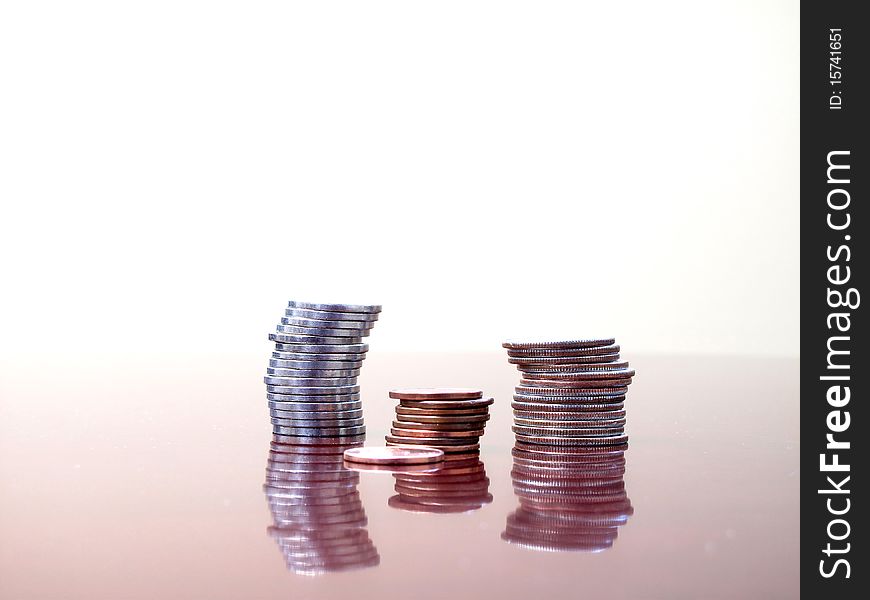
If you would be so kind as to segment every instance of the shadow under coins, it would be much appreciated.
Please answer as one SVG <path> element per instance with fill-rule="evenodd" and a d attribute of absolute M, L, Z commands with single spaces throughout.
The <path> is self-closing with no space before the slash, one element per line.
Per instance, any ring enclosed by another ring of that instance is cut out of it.
<path fill-rule="evenodd" d="M 357 488 L 360 474 L 343 466 L 343 450 L 361 444 L 330 444 L 326 438 L 323 445 L 296 445 L 272 442 L 269 451 L 264 490 L 273 518 L 273 525 L 268 528 L 268 533 L 277 543 L 285 559 L 288 570 L 300 574 L 312 575 L 377 566 L 381 558 L 366 529 L 368 521 Z"/>
<path fill-rule="evenodd" d="M 512 485 L 521 505 L 507 519 L 502 539 L 512 544 L 538 551 L 570 551 L 599 552 L 609 549 L 617 538 L 619 527 L 626 523 L 633 510 L 624 486 L 625 456 L 627 445 L 589 448 L 541 446 L 537 449 L 529 449 L 528 445 L 517 443 L 513 449 Z"/>

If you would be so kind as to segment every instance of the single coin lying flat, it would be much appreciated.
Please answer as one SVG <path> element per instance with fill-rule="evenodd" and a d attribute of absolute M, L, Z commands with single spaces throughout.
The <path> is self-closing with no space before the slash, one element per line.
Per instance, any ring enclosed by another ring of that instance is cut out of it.
<path fill-rule="evenodd" d="M 420 446 L 392 446 L 386 447 L 366 446 L 368 447 L 352 448 L 344 451 L 344 459 L 349 462 L 383 465 L 402 465 L 425 464 L 440 462 L 444 459 L 444 451 L 433 448 Z"/>

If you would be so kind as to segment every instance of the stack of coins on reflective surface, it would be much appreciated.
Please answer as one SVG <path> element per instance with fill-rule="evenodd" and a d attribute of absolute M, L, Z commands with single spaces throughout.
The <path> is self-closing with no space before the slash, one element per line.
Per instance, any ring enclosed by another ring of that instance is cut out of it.
<path fill-rule="evenodd" d="M 389 505 L 394 508 L 414 512 L 437 513 L 460 513 L 476 510 L 491 502 L 493 498 L 489 491 L 489 482 L 484 465 L 477 452 L 452 455 L 439 469 L 426 472 L 398 472 L 394 474 L 396 494 L 389 499 Z"/>
<path fill-rule="evenodd" d="M 390 391 L 389 396 L 400 401 L 396 409 L 396 419 L 386 440 L 388 445 L 422 445 L 445 451 L 445 461 L 458 454 L 479 451 L 479 441 L 489 416 L 489 406 L 494 402 L 492 398 L 484 399 L 482 390 L 459 388 L 407 388 Z"/>
<path fill-rule="evenodd" d="M 332 443 L 351 443 L 364 439 L 365 429 L 357 380 L 368 346 L 361 339 L 370 333 L 382 307 L 374 305 L 324 304 L 290 301 L 276 333 L 268 336 L 275 344 L 265 380 L 274 438 L 278 442 L 296 444 L 321 444 L 324 438 L 332 438 Z"/>
<path fill-rule="evenodd" d="M 628 387 L 635 372 L 619 359 L 619 347 L 613 338 L 598 338 L 557 341 L 510 341 L 502 344 L 507 349 L 510 363 L 516 364 L 523 376 L 513 398 L 514 430 L 517 441 L 522 444 L 564 446 L 594 446 L 626 444 L 624 400 Z"/>
<path fill-rule="evenodd" d="M 518 441 L 513 450 L 513 468 L 511 475 L 514 491 L 520 501 L 520 507 L 508 517 L 502 539 L 530 549 L 554 551 L 601 551 L 611 547 L 618 535 L 618 528 L 626 523 L 633 510 L 624 488 L 625 457 L 626 445 L 573 447 L 521 445 Z"/>
<path fill-rule="evenodd" d="M 269 453 L 264 489 L 274 521 L 268 532 L 277 542 L 284 556 L 288 569 L 296 573 L 313 574 L 373 566 L 379 564 L 379 555 L 366 529 L 367 519 L 357 488 L 360 474 L 343 467 L 343 452 L 353 445 L 292 445 L 273 442 Z"/>

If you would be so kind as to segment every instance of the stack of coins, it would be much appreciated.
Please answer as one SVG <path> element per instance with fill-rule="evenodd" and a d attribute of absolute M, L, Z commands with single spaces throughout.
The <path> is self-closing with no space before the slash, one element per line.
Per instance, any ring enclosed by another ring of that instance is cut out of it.
<path fill-rule="evenodd" d="M 365 429 L 357 380 L 368 346 L 360 340 L 370 332 L 382 308 L 376 305 L 325 304 L 290 301 L 276 333 L 268 335 L 275 345 L 265 378 L 273 432 L 281 443 L 302 444 L 317 444 L 320 437 L 338 438 L 347 444 L 364 439 Z"/>
<path fill-rule="evenodd" d="M 394 474 L 396 495 L 392 496 L 388 502 L 391 507 L 406 511 L 428 513 L 461 513 L 476 510 L 491 502 L 493 498 L 489 491 L 489 482 L 484 465 L 477 452 L 462 454 L 455 454 L 443 463 L 439 469 L 427 472 L 398 472 Z"/>
<path fill-rule="evenodd" d="M 492 398 L 484 399 L 482 390 L 458 388 L 407 388 L 390 391 L 389 396 L 400 401 L 390 435 L 386 436 L 387 445 L 421 445 L 441 449 L 447 455 L 480 451 L 479 441 L 489 416 L 489 406 L 494 402 Z"/>
<path fill-rule="evenodd" d="M 617 537 L 619 527 L 626 523 L 633 510 L 624 488 L 625 457 L 626 445 L 593 447 L 564 447 L 543 445 L 529 448 L 517 443 L 513 450 L 513 468 L 511 475 L 514 490 L 521 506 L 508 517 L 502 539 L 514 544 L 535 550 L 596 552 L 610 548 Z"/>
<path fill-rule="evenodd" d="M 367 521 L 358 490 L 359 474 L 343 467 L 343 451 L 351 446 L 342 444 L 292 445 L 273 442 L 269 454 L 264 489 L 274 521 L 268 532 L 277 542 L 284 556 L 288 569 L 296 573 L 308 575 L 373 566 L 379 564 L 379 555 L 365 528 Z"/>
<path fill-rule="evenodd" d="M 619 347 L 613 338 L 598 338 L 557 341 L 510 341 L 502 344 L 507 349 L 510 363 L 516 364 L 523 376 L 513 398 L 514 432 L 518 442 L 535 445 L 572 446 L 594 446 L 626 444 L 624 400 L 628 387 L 635 372 L 619 359 Z"/>

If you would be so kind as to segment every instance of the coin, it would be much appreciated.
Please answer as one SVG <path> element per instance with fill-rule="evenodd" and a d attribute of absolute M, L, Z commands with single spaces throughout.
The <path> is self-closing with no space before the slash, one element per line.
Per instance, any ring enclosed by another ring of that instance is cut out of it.
<path fill-rule="evenodd" d="M 273 415 L 271 418 L 271 424 L 284 426 L 290 428 L 296 427 L 309 429 L 324 428 L 354 427 L 363 425 L 363 417 L 357 417 L 342 419 L 327 419 L 322 421 L 318 419 L 310 420 L 304 420 L 292 417 L 279 417 Z"/>
<path fill-rule="evenodd" d="M 451 407 L 447 409 L 424 409 L 407 407 L 400 404 L 396 409 L 396 415 L 436 417 L 451 417 L 478 416 L 483 416 L 488 415 L 488 407 L 476 408 L 455 408 Z"/>
<path fill-rule="evenodd" d="M 517 441 L 536 444 L 575 446 L 614 445 L 623 444 L 627 442 L 628 436 L 624 434 L 610 436 L 594 437 L 577 437 L 555 436 L 530 435 L 515 433 Z"/>
<path fill-rule="evenodd" d="M 624 427 L 621 425 L 602 427 L 580 427 L 576 426 L 568 427 L 546 427 L 530 426 L 519 424 L 515 424 L 512 428 L 513 433 L 529 436 L 554 437 L 598 437 L 603 436 L 618 435 L 624 433 Z"/>
<path fill-rule="evenodd" d="M 365 426 L 337 427 L 330 427 L 326 426 L 320 427 L 289 426 L 273 425 L 272 430 L 274 434 L 285 436 L 302 437 L 310 437 L 314 436 L 328 438 L 336 437 L 341 438 L 348 438 L 361 435 L 365 433 Z"/>
<path fill-rule="evenodd" d="M 300 351 L 298 345 L 275 343 L 275 350 L 271 355 L 273 359 L 284 360 L 303 361 L 326 362 L 362 362 L 366 356 L 366 352 L 332 352 Z"/>
<path fill-rule="evenodd" d="M 389 397 L 395 399 L 416 401 L 429 400 L 470 400 L 482 398 L 483 394 L 482 390 L 477 390 L 466 388 L 401 388 L 389 392 Z"/>
<path fill-rule="evenodd" d="M 391 436 L 387 436 L 386 442 L 388 446 L 403 445 L 419 445 L 438 448 L 445 452 L 445 460 L 449 460 L 449 453 L 464 453 L 472 451 L 477 451 L 480 447 L 479 443 L 469 444 L 447 444 L 440 440 L 433 442 L 424 438 L 418 438 Z"/>
<path fill-rule="evenodd" d="M 514 409 L 513 413 L 516 420 L 524 419 L 529 420 L 553 421 L 588 420 L 607 420 L 624 418 L 625 414 L 625 410 L 597 411 L 531 411 Z"/>
<path fill-rule="evenodd" d="M 267 399 L 269 402 L 280 403 L 293 403 L 298 404 L 298 410 L 327 410 L 329 409 L 315 408 L 314 404 L 340 404 L 360 403 L 360 393 L 324 395 L 302 394 L 283 394 L 267 393 Z M 348 406 L 340 406 L 337 408 L 348 408 Z"/>
<path fill-rule="evenodd" d="M 372 330 L 375 321 L 334 320 L 327 320 L 306 318 L 297 316 L 286 316 L 281 318 L 280 324 L 310 329 L 319 329 L 324 328 L 346 330 L 352 335 L 358 335 L 355 332 Z"/>
<path fill-rule="evenodd" d="M 557 381 L 559 382 L 580 381 L 615 380 L 630 380 L 635 374 L 634 369 L 622 369 L 620 370 L 609 370 L 570 372 L 558 372 L 534 373 L 524 372 L 523 376 L 523 380 Z"/>
<path fill-rule="evenodd" d="M 410 408 L 427 409 L 442 409 L 454 407 L 459 408 L 476 408 L 485 407 L 490 405 L 495 401 L 491 398 L 486 399 L 464 400 L 445 400 L 441 401 L 427 400 L 401 400 L 402 406 Z"/>
<path fill-rule="evenodd" d="M 630 385 L 632 379 L 607 379 L 570 381 L 546 379 L 537 380 L 525 378 L 520 380 L 521 387 L 540 388 L 579 389 L 591 389 L 614 388 Z"/>
<path fill-rule="evenodd" d="M 301 387 L 331 387 L 352 386 L 356 386 L 356 377 L 326 378 L 306 378 L 265 375 L 264 382 L 269 385 L 276 386 Z"/>
<path fill-rule="evenodd" d="M 503 348 L 514 350 L 521 349 L 571 349 L 606 346 L 611 345 L 615 343 L 615 339 L 611 337 L 602 337 L 598 338 L 570 338 L 563 340 L 529 339 L 519 340 L 509 340 L 502 343 Z"/>
<path fill-rule="evenodd" d="M 275 408 L 270 408 L 270 415 L 275 418 L 294 419 L 301 421 L 315 420 L 316 421 L 331 421 L 361 418 L 364 412 L 360 409 L 355 409 L 343 410 L 337 409 L 318 411 L 286 410 Z"/>
<path fill-rule="evenodd" d="M 416 446 L 392 446 L 388 447 L 365 447 L 346 450 L 344 454 L 345 461 L 381 465 L 412 465 L 442 462 L 444 457 L 444 452 L 438 449 Z"/>
<path fill-rule="evenodd" d="M 288 302 L 288 308 L 345 313 L 379 313 L 382 309 L 382 305 L 341 304 L 343 303 L 318 303 L 304 302 L 292 300 Z"/>
<path fill-rule="evenodd" d="M 309 395 L 313 396 L 320 395 L 341 395 L 358 393 L 360 389 L 358 385 L 328 386 L 310 386 L 306 387 L 286 386 L 280 386 L 267 384 L 266 388 L 268 393 L 277 394 L 300 395 Z"/>
<path fill-rule="evenodd" d="M 618 354 L 620 350 L 620 345 L 613 344 L 604 346 L 572 348 L 534 348 L 512 349 L 508 350 L 508 357 L 521 357 L 525 358 L 534 357 L 584 357 L 608 354 Z"/>
<path fill-rule="evenodd" d="M 284 314 L 288 317 L 292 317 L 309 319 L 327 321 L 354 321 L 373 322 L 379 319 L 379 313 L 361 313 L 326 311 L 297 308 L 286 308 Z"/>
<path fill-rule="evenodd" d="M 610 363 L 618 360 L 620 356 L 618 352 L 612 352 L 593 355 L 571 356 L 509 356 L 508 361 L 510 364 L 514 364 L 522 366 L 529 366 L 533 365 L 542 367 L 564 365 L 564 366 L 573 365 L 578 366 Z"/>
<path fill-rule="evenodd" d="M 280 324 L 276 326 L 276 333 L 285 334 L 295 336 L 301 336 L 321 338 L 341 338 L 344 343 L 360 343 L 362 337 L 369 336 L 369 330 L 360 330 L 342 329 L 322 327 L 305 327 L 293 325 Z"/>
<path fill-rule="evenodd" d="M 457 431 L 482 430 L 485 425 L 485 421 L 450 423 L 437 422 L 435 423 L 421 423 L 405 420 L 398 418 L 392 425 L 399 428 L 424 430 L 431 431 Z"/>
<path fill-rule="evenodd" d="M 356 370 L 358 373 L 364 361 L 331 361 L 291 360 L 271 359 L 268 364 L 270 368 L 306 371 L 331 370 Z"/>
<path fill-rule="evenodd" d="M 621 362 L 610 362 L 578 364 L 518 364 L 517 367 L 522 373 L 531 374 L 570 373 L 583 373 L 609 371 L 620 371 L 628 368 L 629 364 L 626 360 Z"/>
<path fill-rule="evenodd" d="M 357 354 L 366 353 L 370 347 L 365 343 L 360 343 L 344 344 L 342 340 L 337 338 L 336 342 L 312 342 L 306 339 L 306 336 L 293 336 L 285 334 L 270 333 L 269 339 L 276 342 L 276 350 L 286 350 L 293 353 L 302 354 Z"/>
<path fill-rule="evenodd" d="M 607 397 L 624 396 L 627 391 L 627 387 L 623 386 L 616 386 L 612 385 L 608 387 L 594 388 L 576 388 L 549 386 L 527 385 L 520 385 L 515 388 L 517 395 L 524 397 L 548 397 L 552 398 L 557 397 L 567 398 L 572 397 Z"/>
<path fill-rule="evenodd" d="M 624 396 L 616 398 L 592 398 L 588 399 L 588 403 L 574 403 L 571 400 L 569 403 L 555 402 L 535 402 L 515 401 L 511 403 L 511 407 L 516 410 L 535 412 L 587 412 L 615 410 L 622 410 L 624 407 Z"/>
<path fill-rule="evenodd" d="M 524 418 L 515 414 L 514 419 L 515 424 L 529 427 L 546 428 L 555 428 L 553 429 L 572 427 L 590 428 L 609 427 L 621 427 L 625 425 L 625 418 L 604 418 L 592 419 L 584 418 L 562 419 L 552 419 L 548 417 L 534 419 L 532 418 Z"/>
<path fill-rule="evenodd" d="M 290 369 L 267 367 L 267 375 L 278 377 L 309 378 L 325 378 L 329 379 L 336 378 L 354 378 L 359 377 L 360 369 L 348 369 L 344 370 L 338 369 L 305 370 L 297 369 Z"/>
<path fill-rule="evenodd" d="M 451 430 L 421 430 L 410 428 L 393 427 L 390 431 L 392 435 L 397 436 L 428 438 L 436 439 L 451 438 L 468 438 L 473 437 L 478 438 L 484 434 L 483 429 L 473 430 L 461 430 L 457 431 Z"/>

